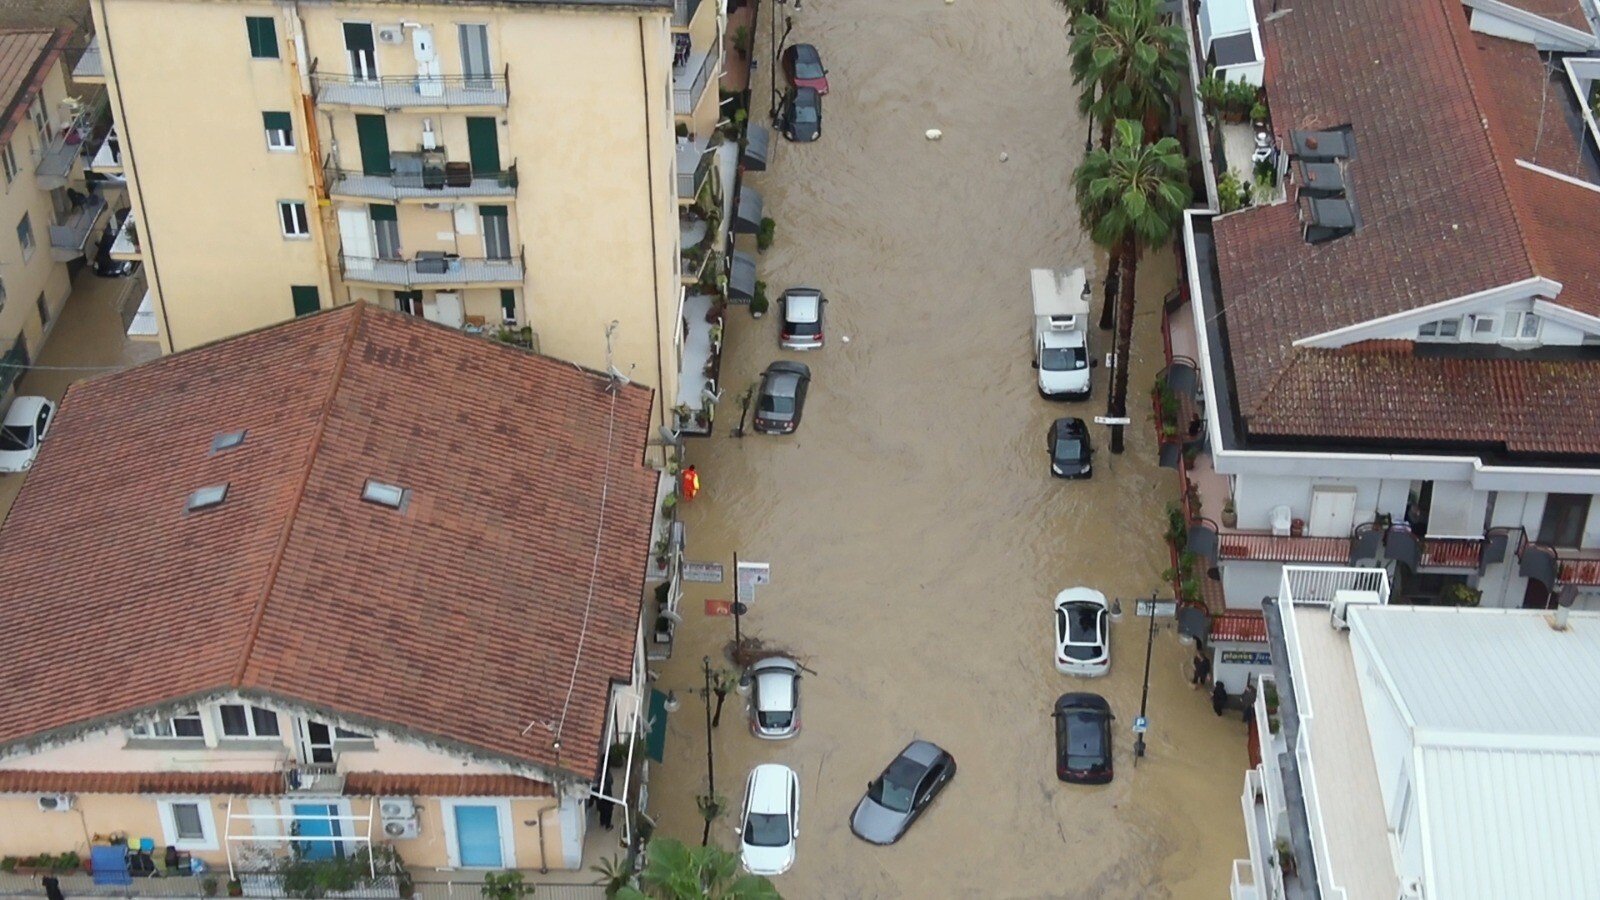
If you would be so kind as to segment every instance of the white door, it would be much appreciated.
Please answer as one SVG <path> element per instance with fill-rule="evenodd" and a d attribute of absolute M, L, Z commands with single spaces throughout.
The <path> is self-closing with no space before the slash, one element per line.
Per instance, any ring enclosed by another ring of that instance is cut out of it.
<path fill-rule="evenodd" d="M 376 252 L 372 226 L 367 209 L 363 206 L 341 206 L 338 211 L 338 218 L 345 265 L 348 270 L 369 271 L 373 268 Z"/>
<path fill-rule="evenodd" d="M 454 328 L 462 328 L 465 323 L 463 303 L 459 294 L 450 292 L 439 292 L 434 295 L 432 299 L 424 301 L 424 319 Z"/>
<path fill-rule="evenodd" d="M 443 92 L 443 83 L 440 77 L 440 66 L 437 56 L 431 28 L 423 27 L 412 28 L 412 38 L 414 57 L 417 63 L 418 83 L 418 93 L 424 96 L 441 96 Z"/>
<path fill-rule="evenodd" d="M 1348 537 L 1353 532 L 1356 495 L 1354 487 L 1338 486 L 1314 487 L 1310 516 L 1307 526 L 1307 533 L 1312 536 L 1327 537 Z"/>

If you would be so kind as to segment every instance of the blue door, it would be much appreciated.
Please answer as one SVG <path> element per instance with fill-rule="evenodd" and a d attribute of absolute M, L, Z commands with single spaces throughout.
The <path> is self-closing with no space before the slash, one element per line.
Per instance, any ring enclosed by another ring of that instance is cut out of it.
<path fill-rule="evenodd" d="M 456 805 L 454 809 L 457 842 L 461 867 L 504 868 L 498 807 L 491 806 Z"/>
<path fill-rule="evenodd" d="M 297 845 L 302 859 L 311 860 L 325 860 L 343 856 L 342 841 L 331 840 L 342 836 L 339 822 L 328 817 L 337 815 L 337 806 L 319 803 L 305 804 L 298 803 L 293 805 L 295 834 L 304 840 L 298 841 Z"/>

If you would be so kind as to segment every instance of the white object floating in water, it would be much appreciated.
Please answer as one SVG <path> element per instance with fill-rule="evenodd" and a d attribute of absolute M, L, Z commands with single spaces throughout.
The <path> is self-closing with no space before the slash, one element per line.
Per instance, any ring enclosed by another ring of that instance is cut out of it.
<path fill-rule="evenodd" d="M 925 132 L 925 136 L 928 140 L 933 141 L 939 140 L 942 136 L 942 131 L 939 129 L 929 129 Z"/>
<path fill-rule="evenodd" d="M 1009 161 L 1009 154 L 1005 152 L 1002 152 L 999 158 L 1002 163 Z"/>
<path fill-rule="evenodd" d="M 845 343 L 850 342 L 851 338 L 847 335 L 841 337 L 841 340 Z"/>

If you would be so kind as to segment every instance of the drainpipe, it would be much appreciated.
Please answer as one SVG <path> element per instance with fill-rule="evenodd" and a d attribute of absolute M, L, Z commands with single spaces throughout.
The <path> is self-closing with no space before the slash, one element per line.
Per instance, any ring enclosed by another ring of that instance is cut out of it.
<path fill-rule="evenodd" d="M 655 326 L 654 344 L 657 361 L 658 377 L 654 393 L 661 427 L 668 424 L 668 404 L 665 396 L 664 355 L 662 351 L 661 282 L 657 216 L 653 164 L 653 150 L 654 136 L 651 111 L 652 101 L 646 35 L 646 16 L 639 16 L 641 79 L 645 133 L 648 215 L 650 224 L 651 264 Z"/>
<path fill-rule="evenodd" d="M 290 98 L 301 110 L 305 131 L 297 145 L 302 162 L 310 171 L 308 183 L 319 215 L 307 218 L 315 224 L 313 237 L 320 245 L 326 272 L 326 295 L 330 304 L 335 302 L 334 290 L 338 283 L 338 259 L 328 235 L 337 233 L 333 207 L 328 198 L 322 165 L 323 149 L 315 117 L 315 103 L 311 76 L 314 65 L 309 58 L 303 20 L 300 14 L 300 4 L 296 2 L 284 7 L 290 38 L 290 50 L 287 62 L 293 76 L 294 90 Z"/>

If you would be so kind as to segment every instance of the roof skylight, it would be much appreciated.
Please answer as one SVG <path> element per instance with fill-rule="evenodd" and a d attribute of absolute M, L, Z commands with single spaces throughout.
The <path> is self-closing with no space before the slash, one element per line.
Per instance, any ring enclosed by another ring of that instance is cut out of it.
<path fill-rule="evenodd" d="M 220 505 L 224 500 L 228 492 L 229 484 L 224 483 L 200 488 L 192 492 L 186 499 L 186 512 L 197 512 Z"/>
<path fill-rule="evenodd" d="M 402 509 L 409 495 L 409 490 L 399 486 L 368 479 L 364 485 L 361 496 L 362 500 L 396 509 Z"/>

